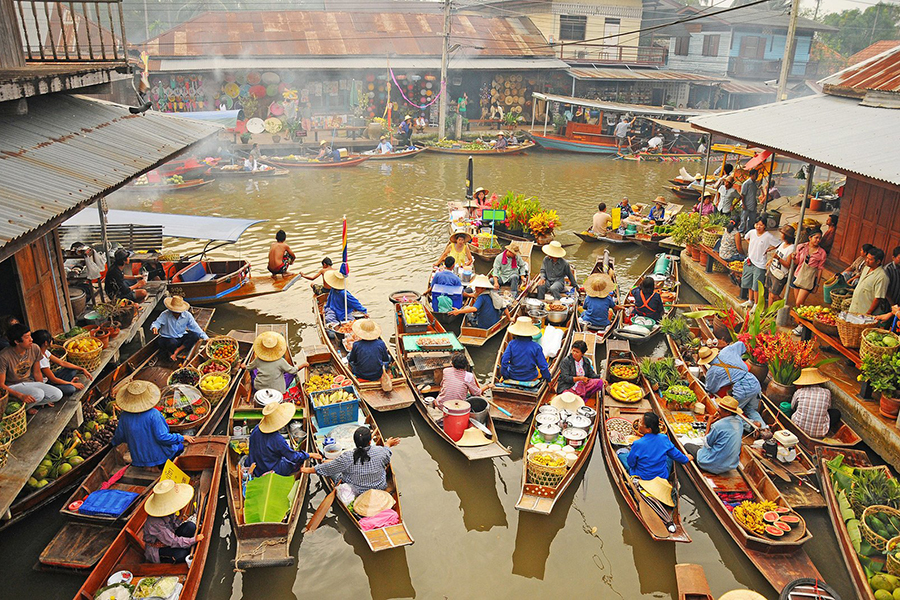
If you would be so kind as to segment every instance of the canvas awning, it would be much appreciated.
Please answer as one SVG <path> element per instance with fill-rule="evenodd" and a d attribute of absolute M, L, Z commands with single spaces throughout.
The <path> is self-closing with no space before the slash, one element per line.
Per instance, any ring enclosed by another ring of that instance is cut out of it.
<path fill-rule="evenodd" d="M 184 112 L 175 113 L 177 117 L 188 119 L 207 122 L 222 126 L 228 129 L 234 129 L 238 121 L 241 117 L 242 110 L 226 110 L 222 111 L 218 110 L 216 111 L 206 111 Z"/>
<path fill-rule="evenodd" d="M 716 111 L 692 109 L 671 109 L 663 107 L 607 102 L 559 95 L 534 92 L 532 98 L 592 108 L 619 113 L 631 113 L 637 115 L 667 115 L 687 117 L 710 114 L 714 114 Z"/>
<path fill-rule="evenodd" d="M 106 221 L 110 224 L 130 224 L 163 227 L 163 236 L 236 243 L 247 228 L 259 223 L 266 222 L 266 219 L 244 219 L 176 214 L 121 210 L 108 210 Z M 95 211 L 86 211 L 76 215 L 65 222 L 65 226 L 99 225 L 99 214 Z"/>
<path fill-rule="evenodd" d="M 704 134 L 704 132 L 693 127 L 691 123 L 654 118 L 650 118 L 650 120 L 657 124 L 668 128 L 686 133 Z"/>

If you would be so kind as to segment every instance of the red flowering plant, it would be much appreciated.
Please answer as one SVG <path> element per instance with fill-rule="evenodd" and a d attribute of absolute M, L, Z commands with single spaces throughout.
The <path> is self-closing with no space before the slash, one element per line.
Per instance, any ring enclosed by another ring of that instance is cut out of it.
<path fill-rule="evenodd" d="M 799 377 L 803 368 L 816 367 L 835 362 L 838 358 L 832 358 L 819 360 L 820 354 L 813 340 L 805 341 L 795 341 L 789 333 L 781 332 L 775 334 L 766 332 L 758 335 L 754 348 L 750 350 L 751 355 L 757 362 L 768 365 L 774 381 L 782 385 L 792 385 Z"/>

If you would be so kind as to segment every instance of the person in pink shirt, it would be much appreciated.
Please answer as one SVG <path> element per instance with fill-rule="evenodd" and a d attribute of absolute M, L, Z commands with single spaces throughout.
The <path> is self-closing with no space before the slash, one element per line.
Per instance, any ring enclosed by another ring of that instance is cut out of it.
<path fill-rule="evenodd" d="M 485 390 L 491 388 L 493 384 L 487 384 L 483 386 L 479 386 L 473 373 L 468 370 L 469 365 L 464 353 L 456 353 L 451 360 L 451 367 L 444 368 L 440 392 L 435 402 L 436 408 L 441 408 L 444 402 L 452 400 L 466 400 L 468 395 L 481 396 Z"/>
<path fill-rule="evenodd" d="M 819 228 L 809 230 L 808 242 L 798 245 L 795 252 L 794 262 L 797 266 L 794 275 L 794 280 L 791 285 L 795 292 L 795 306 L 802 306 L 810 293 L 815 290 L 821 278 L 827 257 L 826 251 L 821 247 L 822 233 Z M 805 265 L 815 269 L 817 273 L 811 286 L 807 289 L 798 284 L 797 279 Z"/>
<path fill-rule="evenodd" d="M 710 216 L 716 209 L 716 207 L 712 200 L 715 194 L 712 188 L 708 188 L 701 201 L 693 207 L 693 212 L 699 212 L 701 216 Z"/>

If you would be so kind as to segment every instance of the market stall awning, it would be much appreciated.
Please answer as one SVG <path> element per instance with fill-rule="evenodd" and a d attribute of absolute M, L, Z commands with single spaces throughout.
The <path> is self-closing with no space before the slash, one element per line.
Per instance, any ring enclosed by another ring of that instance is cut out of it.
<path fill-rule="evenodd" d="M 690 117 L 715 113 L 720 111 L 716 111 L 693 109 L 671 109 L 663 107 L 608 102 L 550 94 L 534 92 L 532 98 L 592 108 L 619 113 L 631 113 L 637 115 L 665 115 Z"/>
<path fill-rule="evenodd" d="M 603 81 L 638 82 L 650 81 L 655 82 L 684 83 L 714 84 L 726 81 L 726 79 L 691 73 L 667 70 L 647 69 L 635 69 L 587 67 L 579 67 L 573 66 L 566 70 L 570 76 L 580 80 Z"/>
<path fill-rule="evenodd" d="M 176 214 L 121 210 L 108 210 L 106 221 L 110 224 L 130 224 L 162 227 L 164 236 L 235 243 L 242 235 L 252 225 L 268 221 L 264 219 L 244 219 Z M 95 211 L 86 211 L 76 215 L 65 222 L 65 226 L 99 225 L 99 214 Z"/>
<path fill-rule="evenodd" d="M 686 133 L 704 134 L 704 132 L 693 127 L 690 123 L 678 121 L 674 121 L 656 118 L 650 118 L 650 120 L 657 124 L 668 128 Z"/>

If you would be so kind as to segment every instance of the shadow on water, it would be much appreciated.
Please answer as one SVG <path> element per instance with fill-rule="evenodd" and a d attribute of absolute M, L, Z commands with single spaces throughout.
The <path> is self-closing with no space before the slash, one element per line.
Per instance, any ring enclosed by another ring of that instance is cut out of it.
<path fill-rule="evenodd" d="M 495 468 L 492 459 L 470 461 L 446 442 L 427 424 L 419 413 L 413 420 L 413 425 L 424 449 L 436 464 L 436 471 L 442 482 L 443 489 L 457 495 L 464 525 L 467 531 L 487 531 L 495 527 L 507 527 L 508 523 L 505 511 L 497 493 Z"/>

